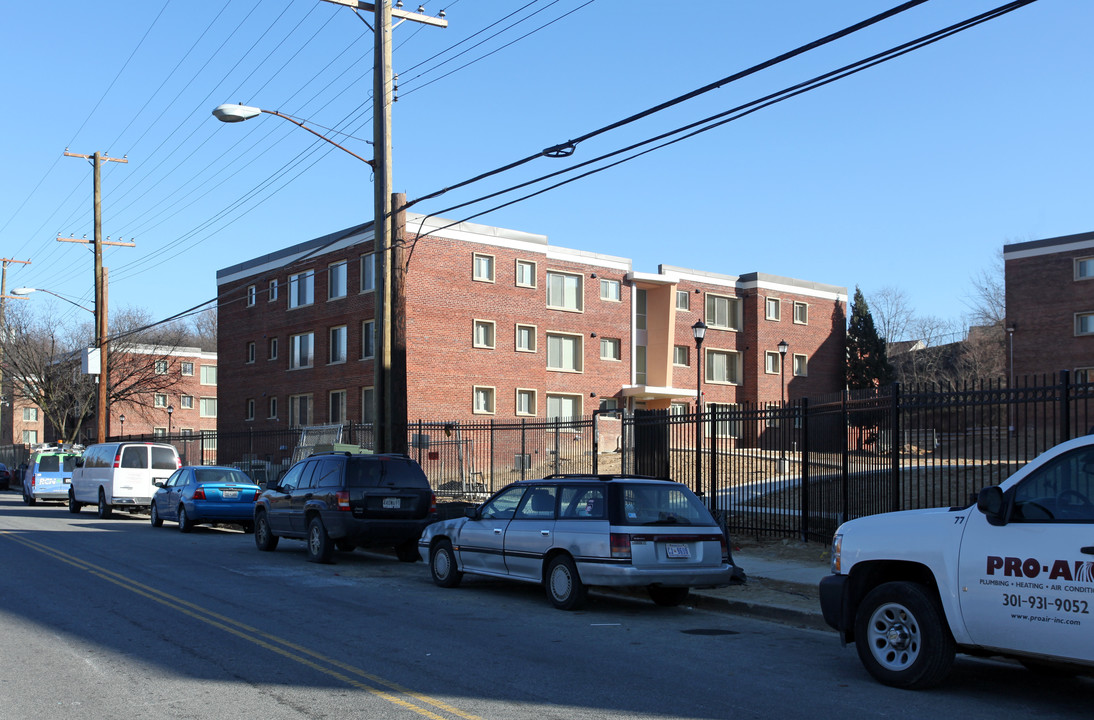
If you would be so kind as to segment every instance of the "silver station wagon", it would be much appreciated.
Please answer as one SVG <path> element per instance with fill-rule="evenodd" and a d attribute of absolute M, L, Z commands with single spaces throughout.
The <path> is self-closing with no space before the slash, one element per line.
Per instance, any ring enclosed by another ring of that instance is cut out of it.
<path fill-rule="evenodd" d="M 429 564 L 434 582 L 441 587 L 457 587 L 465 573 L 543 584 L 551 604 L 563 610 L 576 610 L 585 602 L 588 586 L 644 586 L 657 605 L 672 606 L 684 602 L 691 587 L 716 587 L 730 585 L 734 571 L 725 536 L 706 507 L 688 487 L 672 481 L 625 476 L 556 475 L 539 480 L 521 481 L 504 487 L 480 506 L 466 510 L 466 516 L 428 525 L 419 540 L 419 554 Z"/>

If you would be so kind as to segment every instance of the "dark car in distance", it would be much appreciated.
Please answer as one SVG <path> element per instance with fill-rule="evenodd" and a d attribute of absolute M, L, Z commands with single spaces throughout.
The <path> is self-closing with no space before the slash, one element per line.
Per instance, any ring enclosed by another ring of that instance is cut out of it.
<path fill-rule="evenodd" d="M 270 482 L 255 502 L 254 511 L 255 542 L 260 551 L 273 551 L 281 537 L 306 540 L 308 561 L 323 563 L 331 562 L 334 550 L 351 551 L 357 547 L 380 545 L 393 546 L 399 559 L 408 563 L 418 559 L 418 541 L 423 529 L 437 519 L 436 498 L 421 467 L 407 455 L 331 452 L 315 454 L 296 463 L 277 482 Z"/>

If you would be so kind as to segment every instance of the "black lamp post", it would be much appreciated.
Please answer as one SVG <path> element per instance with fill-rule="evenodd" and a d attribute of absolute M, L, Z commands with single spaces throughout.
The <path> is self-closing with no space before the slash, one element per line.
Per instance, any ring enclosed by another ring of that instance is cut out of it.
<path fill-rule="evenodd" d="M 783 340 L 778 343 L 778 349 L 780 356 L 780 381 L 781 403 L 780 413 L 785 415 L 785 406 L 786 402 L 785 389 L 785 358 L 789 347 L 787 341 Z M 780 433 L 780 456 L 779 469 L 780 473 L 785 473 L 788 469 L 785 452 L 785 448 L 786 440 L 781 417 L 779 421 Z"/>
<path fill-rule="evenodd" d="M 122 413 L 119 417 L 119 418 L 121 425 L 121 434 L 124 438 L 124 424 L 126 420 L 126 416 Z"/>
<path fill-rule="evenodd" d="M 173 404 L 167 407 L 168 419 L 168 437 L 170 437 L 172 428 L 172 417 L 174 410 Z"/>
<path fill-rule="evenodd" d="M 702 407 L 702 362 L 701 347 L 708 326 L 700 319 L 692 327 L 696 348 L 697 385 L 696 396 L 695 423 L 695 482 L 697 494 L 702 495 L 701 467 L 702 431 L 701 413 Z"/>

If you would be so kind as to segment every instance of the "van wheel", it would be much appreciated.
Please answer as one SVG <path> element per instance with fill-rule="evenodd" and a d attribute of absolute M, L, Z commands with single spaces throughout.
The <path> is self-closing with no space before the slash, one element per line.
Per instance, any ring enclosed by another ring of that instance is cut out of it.
<path fill-rule="evenodd" d="M 938 684 L 948 672 L 954 660 L 956 645 L 938 602 L 929 590 L 918 583 L 900 581 L 884 583 L 868 593 L 858 609 L 855 620 L 855 643 L 860 660 L 871 675 L 883 684 L 906 689 L 922 689 Z"/>
<path fill-rule="evenodd" d="M 163 519 L 159 515 L 159 513 L 156 504 L 153 502 L 150 508 L 150 520 L 151 526 L 156 528 L 161 527 L 163 523 Z"/>
<path fill-rule="evenodd" d="M 307 540 L 307 552 L 309 561 L 323 564 L 330 563 L 333 554 L 334 546 L 327 533 L 322 521 L 318 516 L 313 516 L 308 525 Z"/>
<path fill-rule="evenodd" d="M 194 527 L 194 522 L 189 517 L 183 505 L 180 505 L 178 509 L 178 529 L 183 533 L 190 533 Z"/>
<path fill-rule="evenodd" d="M 100 487 L 98 499 L 97 514 L 99 519 L 108 519 L 112 517 L 112 511 L 111 507 L 106 500 L 104 492 Z"/>
<path fill-rule="evenodd" d="M 71 514 L 75 514 L 79 513 L 83 503 L 76 502 L 74 496 L 74 492 L 70 490 L 68 496 L 68 509 Z"/>
<path fill-rule="evenodd" d="M 256 514 L 254 534 L 256 546 L 261 551 L 272 551 L 276 549 L 280 538 L 274 534 L 271 529 L 265 512 L 261 511 Z"/>
<path fill-rule="evenodd" d="M 30 495 L 28 495 L 24 490 L 23 496 L 23 500 L 25 504 L 29 506 L 35 504 L 37 499 Z"/>
<path fill-rule="evenodd" d="M 568 556 L 560 555 L 554 558 L 548 566 L 546 576 L 546 591 L 549 599 L 556 608 L 564 610 L 578 610 L 584 603 L 587 596 L 587 588 L 580 578 L 572 560 Z"/>

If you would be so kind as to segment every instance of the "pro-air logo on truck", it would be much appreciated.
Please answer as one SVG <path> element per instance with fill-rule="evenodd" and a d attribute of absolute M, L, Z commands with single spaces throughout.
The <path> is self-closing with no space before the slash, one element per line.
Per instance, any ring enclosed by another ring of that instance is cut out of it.
<path fill-rule="evenodd" d="M 1032 579 L 1041 577 L 1043 573 L 1047 575 L 1044 579 L 1051 581 L 1060 580 L 1074 582 L 1094 583 L 1094 561 L 1078 561 L 1056 560 L 1049 565 L 1035 558 L 1024 559 L 1012 557 L 987 556 L 986 575 L 993 576 L 998 573 L 1005 577 Z"/>

